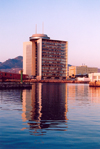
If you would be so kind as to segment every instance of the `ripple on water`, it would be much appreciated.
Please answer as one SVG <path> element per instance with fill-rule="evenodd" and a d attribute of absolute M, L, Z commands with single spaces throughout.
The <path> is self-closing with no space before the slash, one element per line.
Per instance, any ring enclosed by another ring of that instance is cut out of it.
<path fill-rule="evenodd" d="M 0 91 L 0 133 L 1 147 L 4 148 L 55 148 L 59 149 L 64 148 L 100 148 L 100 89 L 95 89 L 89 88 L 88 84 L 75 84 L 57 83 L 59 84 L 48 83 L 40 84 L 42 83 L 37 83 L 32 85 L 32 90 L 8 90 Z"/>

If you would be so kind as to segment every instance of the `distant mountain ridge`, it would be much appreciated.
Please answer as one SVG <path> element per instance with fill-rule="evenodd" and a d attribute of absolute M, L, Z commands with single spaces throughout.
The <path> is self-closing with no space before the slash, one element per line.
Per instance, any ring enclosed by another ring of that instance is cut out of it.
<path fill-rule="evenodd" d="M 9 59 L 4 62 L 0 62 L 0 70 L 6 72 L 11 72 L 18 73 L 19 71 L 19 70 L 23 69 L 23 56 L 18 56 L 12 59 Z M 69 67 L 73 65 L 68 64 L 68 69 L 69 71 Z"/>
<path fill-rule="evenodd" d="M 0 69 L 7 69 L 18 68 L 22 68 L 23 66 L 23 57 L 21 56 L 19 56 L 13 59 L 9 59 L 4 62 L 0 62 Z"/>
<path fill-rule="evenodd" d="M 73 66 L 70 64 L 68 64 L 68 67 Z"/>

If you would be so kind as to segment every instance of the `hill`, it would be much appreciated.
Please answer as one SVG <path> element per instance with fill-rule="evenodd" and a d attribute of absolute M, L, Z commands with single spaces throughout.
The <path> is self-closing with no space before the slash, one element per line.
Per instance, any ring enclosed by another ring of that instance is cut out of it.
<path fill-rule="evenodd" d="M 19 56 L 13 59 L 9 59 L 4 62 L 0 62 L 0 69 L 7 69 L 18 68 L 22 68 L 23 66 L 22 67 L 23 63 L 23 57 L 21 56 Z"/>
<path fill-rule="evenodd" d="M 68 68 L 69 67 L 73 65 L 68 64 Z"/>
<path fill-rule="evenodd" d="M 23 57 L 22 56 L 18 56 L 15 58 L 6 60 L 5 62 L 0 62 L 0 71 L 9 72 L 18 73 L 20 69 L 21 70 L 23 67 Z M 70 66 L 72 65 L 68 64 L 68 69 L 69 71 L 69 66 Z"/>

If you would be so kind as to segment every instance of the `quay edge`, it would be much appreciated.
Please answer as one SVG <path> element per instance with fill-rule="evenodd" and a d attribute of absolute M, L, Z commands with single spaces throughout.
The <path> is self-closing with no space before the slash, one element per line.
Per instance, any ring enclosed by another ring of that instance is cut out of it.
<path fill-rule="evenodd" d="M 89 87 L 100 87 L 100 82 L 98 81 L 94 81 L 96 82 L 89 82 Z"/>
<path fill-rule="evenodd" d="M 78 83 L 89 84 L 89 81 L 83 81 L 71 80 L 67 80 L 53 79 L 46 79 L 42 80 L 34 79 L 30 79 L 28 80 L 23 80 L 23 83 Z M 10 83 L 8 82 L 13 83 L 20 83 L 20 80 L 7 80 L 9 79 L 6 80 L 3 82 Z M 1 80 L 0 82 L 3 83 Z"/>
<path fill-rule="evenodd" d="M 1 82 L 0 85 L 0 90 L 5 89 L 31 89 L 32 88 L 32 84 L 28 83 L 20 83 L 16 82 L 18 83 L 12 82 Z"/>

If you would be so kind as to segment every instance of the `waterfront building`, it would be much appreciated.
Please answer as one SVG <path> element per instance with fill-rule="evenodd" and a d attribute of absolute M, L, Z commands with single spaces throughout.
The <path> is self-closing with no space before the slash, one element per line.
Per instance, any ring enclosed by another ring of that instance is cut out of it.
<path fill-rule="evenodd" d="M 92 82 L 99 81 L 100 83 L 100 73 L 92 73 L 90 74 L 89 75 L 90 81 Z"/>
<path fill-rule="evenodd" d="M 21 80 L 21 73 L 16 73 L 8 72 L 4 72 L 0 71 L 0 80 L 7 80 L 5 79 L 14 80 Z M 27 80 L 28 79 L 28 75 L 24 74 L 22 76 L 23 80 Z"/>
<path fill-rule="evenodd" d="M 86 77 L 77 77 L 77 81 L 79 81 L 82 82 L 80 81 L 85 82 L 90 82 L 90 78 Z"/>
<path fill-rule="evenodd" d="M 53 40 L 45 34 L 34 34 L 30 37 L 30 41 L 28 42 L 24 42 L 23 47 L 23 72 L 24 74 L 28 74 L 29 76 L 33 76 L 37 78 L 37 79 L 46 78 L 67 78 L 67 56 L 68 48 L 67 50 L 68 43 L 67 41 Z"/>
<path fill-rule="evenodd" d="M 93 73 L 97 73 L 98 72 L 98 68 L 94 67 L 89 67 L 85 65 L 81 65 L 83 66 L 70 66 L 69 69 L 69 76 L 83 75 L 86 74 Z"/>

